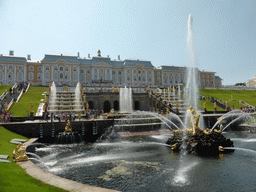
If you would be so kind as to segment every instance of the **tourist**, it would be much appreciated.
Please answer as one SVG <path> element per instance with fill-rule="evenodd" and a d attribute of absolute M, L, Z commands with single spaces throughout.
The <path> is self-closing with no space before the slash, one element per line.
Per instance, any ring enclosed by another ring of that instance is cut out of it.
<path fill-rule="evenodd" d="M 14 114 L 10 113 L 10 120 L 9 120 L 11 123 L 12 119 L 13 115 Z"/>
<path fill-rule="evenodd" d="M 61 113 L 59 112 L 58 116 L 59 122 L 61 121 L 61 117 L 62 117 Z"/>

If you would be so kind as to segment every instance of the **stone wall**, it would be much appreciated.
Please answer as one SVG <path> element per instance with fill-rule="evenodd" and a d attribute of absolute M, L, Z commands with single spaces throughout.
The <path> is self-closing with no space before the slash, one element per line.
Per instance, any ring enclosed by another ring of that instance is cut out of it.
<path fill-rule="evenodd" d="M 85 93 L 86 97 L 86 102 L 93 102 L 93 109 L 97 109 L 101 110 L 104 109 L 104 103 L 105 101 L 109 101 L 110 103 L 110 109 L 113 109 L 114 107 L 114 102 L 117 101 L 118 101 L 120 107 L 119 97 L 119 93 L 105 92 L 96 92 L 94 93 Z M 132 98 L 133 96 L 133 109 L 135 109 L 135 102 L 139 103 L 139 109 L 137 110 L 142 110 L 149 111 L 150 109 L 149 104 L 149 100 L 148 93 L 133 93 Z M 107 110 L 106 112 L 108 112 Z"/>

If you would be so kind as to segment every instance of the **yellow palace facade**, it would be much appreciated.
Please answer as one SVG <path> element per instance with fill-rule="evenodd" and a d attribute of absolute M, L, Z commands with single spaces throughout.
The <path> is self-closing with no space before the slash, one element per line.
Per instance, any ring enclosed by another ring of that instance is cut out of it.
<path fill-rule="evenodd" d="M 46 54 L 42 60 L 32 60 L 30 54 L 25 57 L 19 57 L 14 55 L 14 51 L 9 51 L 8 55 L 0 54 L 0 84 L 4 85 L 13 84 L 19 82 L 29 82 L 34 85 L 48 86 L 49 82 L 55 81 L 56 85 L 75 86 L 79 82 L 84 86 L 106 85 L 107 86 L 123 86 L 140 87 L 149 85 L 152 86 L 163 87 L 174 86 L 178 84 L 184 84 L 186 77 L 186 67 L 170 66 L 165 65 L 158 67 L 154 67 L 150 61 L 135 59 L 129 59 L 121 60 L 119 55 L 117 59 L 111 59 L 109 56 L 103 57 L 99 50 L 97 56 L 90 57 L 89 53 L 87 57 L 80 57 L 79 53 L 75 56 L 59 54 Z M 221 87 L 221 81 L 222 79 L 215 75 L 215 72 L 210 72 L 202 71 L 198 70 L 198 78 L 200 83 L 199 87 L 210 88 L 216 88 Z"/>

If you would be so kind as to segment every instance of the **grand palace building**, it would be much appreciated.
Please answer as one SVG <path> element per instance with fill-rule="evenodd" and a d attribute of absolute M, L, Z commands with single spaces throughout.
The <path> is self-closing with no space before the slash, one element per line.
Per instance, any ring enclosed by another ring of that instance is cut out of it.
<path fill-rule="evenodd" d="M 9 55 L 0 54 L 0 84 L 5 85 L 24 81 L 29 82 L 33 85 L 37 85 L 48 86 L 49 82 L 53 81 L 58 85 L 74 86 L 79 82 L 84 86 L 102 85 L 102 84 L 110 86 L 121 86 L 125 85 L 133 87 L 151 85 L 149 86 L 166 87 L 185 83 L 187 68 L 170 65 L 163 65 L 159 67 L 154 67 L 151 61 L 147 61 L 138 59 L 129 59 L 121 60 L 119 55 L 117 59 L 111 59 L 109 56 L 105 57 L 101 56 L 101 52 L 99 50 L 97 56 L 80 57 L 79 53 L 75 56 L 60 54 L 46 54 L 42 60 L 35 60 L 31 59 L 31 55 L 27 55 L 27 57 L 14 56 L 14 51 L 9 51 Z M 201 88 L 218 88 L 222 85 L 220 77 L 215 75 L 215 72 L 204 71 L 197 69 Z"/>

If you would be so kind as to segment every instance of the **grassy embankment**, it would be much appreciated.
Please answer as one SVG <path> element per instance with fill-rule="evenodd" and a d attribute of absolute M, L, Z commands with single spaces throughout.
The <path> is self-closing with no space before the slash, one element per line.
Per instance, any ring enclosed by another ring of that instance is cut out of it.
<path fill-rule="evenodd" d="M 0 88 L 0 95 L 2 95 L 3 94 L 6 89 L 8 93 L 11 86 L 12 88 L 12 85 L 1 85 Z"/>
<path fill-rule="evenodd" d="M 251 105 L 256 106 L 256 91 L 252 90 L 223 90 L 217 89 L 213 90 L 205 89 L 200 89 L 200 94 L 206 97 L 214 97 L 218 99 L 218 100 L 220 99 L 223 101 L 228 101 L 228 105 L 231 109 L 233 104 L 235 108 L 235 109 L 239 109 L 240 107 L 239 101 L 241 100 Z M 213 110 L 213 104 L 207 101 L 206 106 L 209 104 L 209 107 L 212 107 Z M 203 106 L 203 102 L 205 101 L 201 101 L 199 106 Z M 243 104 L 242 107 L 244 107 Z M 232 95 L 232 100 L 231 98 Z M 208 106 L 207 109 L 208 111 Z M 217 109 L 218 111 L 218 108 Z"/>
<path fill-rule="evenodd" d="M 52 191 L 66 191 L 44 183 L 32 177 L 25 172 L 24 169 L 14 162 L 12 158 L 12 152 L 17 146 L 17 145 L 9 143 L 9 141 L 15 138 L 23 139 L 27 139 L 26 138 L 20 135 L 14 133 L 7 130 L 1 126 L 0 127 L 0 154 L 9 155 L 9 159 L 8 160 L 12 162 L 10 163 L 1 163 L 0 161 L 0 191 L 3 192 L 24 191 L 29 191 L 33 192 L 35 191 L 39 192 Z"/>
<path fill-rule="evenodd" d="M 19 102 L 13 104 L 9 111 L 8 112 L 13 114 L 14 117 L 22 117 L 27 116 L 28 113 L 30 113 L 30 106 L 31 100 L 33 103 L 34 115 L 35 115 L 39 105 L 42 101 L 39 100 L 44 99 L 45 99 L 45 95 L 41 95 L 48 90 L 48 87 L 35 87 L 31 86 L 28 91 L 27 93 L 24 93 L 19 101 Z"/>

